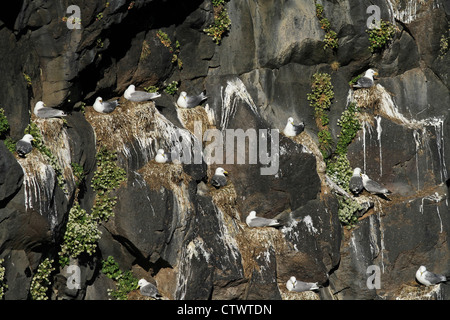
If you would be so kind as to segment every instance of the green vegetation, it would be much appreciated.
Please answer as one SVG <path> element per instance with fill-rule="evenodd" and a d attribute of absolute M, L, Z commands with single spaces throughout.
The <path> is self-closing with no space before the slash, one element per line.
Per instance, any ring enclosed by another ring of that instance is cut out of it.
<path fill-rule="evenodd" d="M 396 30 L 394 25 L 387 21 L 380 20 L 380 28 L 374 28 L 365 31 L 369 34 L 369 44 L 370 42 L 369 49 L 373 52 L 380 51 L 384 49 L 388 42 L 392 40 L 392 39 L 395 34 L 395 30 Z"/>
<path fill-rule="evenodd" d="M 130 271 L 123 272 L 119 267 L 119 266 L 112 256 L 109 256 L 107 259 L 102 261 L 102 272 L 109 278 L 116 281 L 116 290 L 108 290 L 108 294 L 118 300 L 127 300 L 127 296 L 129 292 L 136 289 L 138 284 L 138 279 L 135 278 Z"/>
<path fill-rule="evenodd" d="M 356 84 L 359 79 L 360 79 L 362 75 L 361 74 L 355 77 L 350 81 L 349 80 L 349 84 L 351 87 L 355 84 Z"/>
<path fill-rule="evenodd" d="M 155 86 L 147 86 L 149 87 L 144 87 L 144 90 L 147 92 L 151 93 L 155 93 L 159 91 L 159 87 Z"/>
<path fill-rule="evenodd" d="M 34 300 L 48 300 L 48 292 L 50 285 L 50 278 L 51 273 L 56 269 L 52 265 L 54 261 L 47 258 L 41 262 L 35 274 L 32 279 L 30 290 L 31 298 Z"/>
<path fill-rule="evenodd" d="M 32 81 L 30 76 L 28 74 L 24 73 L 23 74 L 23 75 L 28 87 L 30 87 L 32 85 Z"/>
<path fill-rule="evenodd" d="M 96 194 L 94 205 L 90 214 L 80 207 L 78 203 L 74 204 L 70 211 L 65 233 L 59 254 L 59 261 L 62 266 L 68 265 L 70 258 L 76 258 L 85 253 L 90 256 L 96 251 L 97 243 L 101 236 L 99 226 L 102 222 L 106 222 L 114 214 L 113 210 L 116 203 L 117 198 L 110 195 L 110 192 L 119 186 L 121 182 L 126 179 L 126 172 L 116 164 L 117 157 L 115 153 L 109 151 L 103 146 L 96 155 L 97 161 L 97 168 L 92 180 L 92 186 Z M 74 173 L 80 179 L 84 178 L 84 173 L 83 168 L 79 165 L 72 163 Z"/>
<path fill-rule="evenodd" d="M 8 285 L 6 285 L 4 277 L 5 277 L 5 271 L 6 271 L 5 267 L 2 266 L 2 264 L 4 261 L 4 259 L 0 259 L 0 300 L 3 299 L 5 292 L 8 288 Z"/>
<path fill-rule="evenodd" d="M 338 42 L 337 33 L 331 29 L 331 25 L 329 21 L 325 16 L 324 18 L 324 8 L 321 4 L 316 4 L 316 16 L 318 19 L 321 27 L 325 32 L 324 43 L 324 49 L 330 48 L 333 49 L 337 49 L 338 47 Z"/>
<path fill-rule="evenodd" d="M 450 38 L 450 29 L 449 27 L 447 34 L 443 34 L 440 39 L 440 56 L 442 57 L 447 54 L 450 48 L 449 44 Z"/>
<path fill-rule="evenodd" d="M 10 128 L 9 122 L 8 121 L 4 113 L 4 109 L 2 108 L 0 108 L 0 138 L 5 137 L 8 132 Z"/>
<path fill-rule="evenodd" d="M 53 155 L 51 151 L 44 143 L 42 135 L 36 123 L 31 121 L 29 125 L 25 128 L 24 133 L 27 134 L 31 134 L 33 137 L 32 145 L 49 161 L 55 172 L 57 180 L 58 186 L 67 194 L 67 190 L 63 173 L 63 170 L 59 164 L 55 155 Z"/>
<path fill-rule="evenodd" d="M 164 92 L 168 93 L 166 94 L 175 95 L 177 93 L 178 89 L 178 82 L 176 81 L 172 81 L 170 84 L 165 87 Z"/>
<path fill-rule="evenodd" d="M 166 33 L 161 30 L 158 30 L 157 34 L 156 34 L 158 38 L 163 45 L 169 49 L 170 53 L 172 53 L 172 58 L 171 62 L 177 65 L 179 69 L 182 69 L 183 64 L 181 58 L 180 60 L 179 55 L 181 48 L 179 41 L 175 41 L 175 47 L 172 46 L 172 42 Z"/>
<path fill-rule="evenodd" d="M 76 179 L 76 182 L 77 186 L 84 180 L 85 176 L 84 170 L 83 166 L 80 165 L 76 163 L 71 163 L 72 171 Z"/>
<path fill-rule="evenodd" d="M 212 37 L 216 44 L 220 44 L 223 37 L 229 31 L 231 27 L 231 21 L 229 17 L 228 13 L 225 7 L 225 0 L 212 0 L 213 7 L 214 13 L 214 23 L 207 28 L 203 30 L 208 36 Z"/>
<path fill-rule="evenodd" d="M 326 164 L 326 173 L 335 183 L 349 193 L 349 182 L 352 175 L 352 170 L 347 156 L 348 146 L 356 136 L 357 132 L 362 128 L 357 116 L 359 109 L 355 103 L 349 104 L 342 114 L 337 124 L 341 129 L 334 152 L 331 152 L 334 142 L 329 129 L 329 122 L 328 113 L 334 97 L 333 87 L 331 83 L 331 76 L 326 73 L 315 73 L 312 79 L 311 86 L 312 92 L 307 95 L 307 98 L 310 102 L 310 106 L 314 108 L 314 114 L 319 131 L 318 135 L 319 141 L 319 148 Z M 339 209 L 338 213 L 340 221 L 351 228 L 357 221 L 357 211 L 361 209 L 359 204 L 352 199 L 338 195 L 339 205 Z"/>
<path fill-rule="evenodd" d="M 331 106 L 331 101 L 334 97 L 333 87 L 331 83 L 331 76 L 326 73 L 314 73 L 311 85 L 312 93 L 307 94 L 307 98 L 310 102 L 310 106 L 314 108 L 314 113 L 317 125 L 319 129 L 318 138 L 319 136 L 319 147 L 325 160 L 328 156 L 333 144 L 333 140 L 328 126 L 329 120 L 327 112 Z"/>
<path fill-rule="evenodd" d="M 96 250 L 98 240 L 100 239 L 101 233 L 98 228 L 97 221 L 92 214 L 87 213 L 84 209 L 81 209 L 78 203 L 76 202 L 70 210 L 62 245 L 59 254 L 59 262 L 61 266 L 69 265 L 70 258 L 76 258 L 85 253 L 92 255 Z"/>

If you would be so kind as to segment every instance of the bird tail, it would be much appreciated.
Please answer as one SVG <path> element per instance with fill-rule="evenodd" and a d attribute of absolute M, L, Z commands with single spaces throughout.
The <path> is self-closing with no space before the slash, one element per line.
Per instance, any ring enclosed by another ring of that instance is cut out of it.
<path fill-rule="evenodd" d="M 202 100 L 202 101 L 206 99 L 207 99 L 206 92 L 206 90 L 202 91 L 204 92 L 201 92 L 200 96 Z"/>

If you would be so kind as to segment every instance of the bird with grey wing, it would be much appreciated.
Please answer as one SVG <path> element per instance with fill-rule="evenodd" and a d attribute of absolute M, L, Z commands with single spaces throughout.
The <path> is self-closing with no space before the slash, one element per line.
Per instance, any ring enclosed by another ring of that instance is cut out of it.
<path fill-rule="evenodd" d="M 369 88 L 373 86 L 374 85 L 374 81 L 373 76 L 377 76 L 378 74 L 377 72 L 372 69 L 368 69 L 363 76 L 358 79 L 356 83 L 356 84 L 353 85 L 353 88 Z"/>
<path fill-rule="evenodd" d="M 219 188 L 225 186 L 227 183 L 227 179 L 225 175 L 226 174 L 228 174 L 228 172 L 223 169 L 224 168 L 218 167 L 215 171 L 215 173 L 211 179 L 210 184 L 217 188 Z"/>
<path fill-rule="evenodd" d="M 138 288 L 140 289 L 140 293 L 145 296 L 151 297 L 155 299 L 160 299 L 161 297 L 161 295 L 155 285 L 142 278 L 138 282 Z"/>
<path fill-rule="evenodd" d="M 426 286 L 435 285 L 440 283 L 449 281 L 450 277 L 444 276 L 445 275 L 436 274 L 427 270 L 425 266 L 420 266 L 418 270 L 416 272 L 416 278 L 418 282 Z"/>
<path fill-rule="evenodd" d="M 32 135 L 30 134 L 25 134 L 22 139 L 19 140 L 16 144 L 16 150 L 17 154 L 21 157 L 26 157 L 26 155 L 32 151 L 32 142 L 34 139 Z"/>
<path fill-rule="evenodd" d="M 349 182 L 349 188 L 352 193 L 356 195 L 360 193 L 361 193 L 364 188 L 363 180 L 361 174 L 361 169 L 357 167 L 356 167 L 353 172 L 352 176 Z"/>
<path fill-rule="evenodd" d="M 275 227 L 280 225 L 279 221 L 275 219 L 270 219 L 262 217 L 257 217 L 255 211 L 251 211 L 247 217 L 246 220 L 246 224 L 250 227 L 263 227 L 270 226 Z"/>
<path fill-rule="evenodd" d="M 207 97 L 204 92 L 203 92 L 196 96 L 188 96 L 186 92 L 182 91 L 180 94 L 179 98 L 177 99 L 177 103 L 178 107 L 183 108 L 194 108 L 199 105 L 200 105 L 203 100 L 207 99 Z"/>
<path fill-rule="evenodd" d="M 107 114 L 113 112 L 115 109 L 119 104 L 118 100 L 110 101 L 104 101 L 101 97 L 97 97 L 93 106 L 94 110 L 100 113 L 104 113 Z"/>
<path fill-rule="evenodd" d="M 35 104 L 34 113 L 35 115 L 40 118 L 55 118 L 59 117 L 66 116 L 66 113 L 64 111 L 48 107 L 46 107 L 43 101 L 39 101 Z"/>
<path fill-rule="evenodd" d="M 304 131 L 305 126 L 303 122 L 296 124 L 295 125 L 293 117 L 289 117 L 286 125 L 283 131 L 283 133 L 287 136 L 293 137 L 298 135 L 302 132 Z"/>
<path fill-rule="evenodd" d="M 365 174 L 361 174 L 362 179 L 364 188 L 365 189 L 372 194 L 383 196 L 385 199 L 390 200 L 385 196 L 391 194 L 391 190 L 390 192 L 386 187 L 379 183 L 371 179 Z"/>
<path fill-rule="evenodd" d="M 312 291 L 317 290 L 321 287 L 318 284 L 318 282 L 314 283 L 299 281 L 293 276 L 292 275 L 288 281 L 287 280 L 286 286 L 289 291 L 297 292 Z"/>
<path fill-rule="evenodd" d="M 152 93 L 144 91 L 138 91 L 135 89 L 135 85 L 129 85 L 129 87 L 125 90 L 124 94 L 124 98 L 130 101 L 137 102 L 141 102 L 155 99 L 161 96 L 159 93 L 155 92 Z"/>

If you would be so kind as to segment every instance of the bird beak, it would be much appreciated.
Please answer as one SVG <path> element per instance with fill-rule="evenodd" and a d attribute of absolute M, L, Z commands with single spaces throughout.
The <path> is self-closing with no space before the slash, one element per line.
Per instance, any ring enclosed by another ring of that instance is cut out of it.
<path fill-rule="evenodd" d="M 224 174 L 228 175 L 228 172 L 226 171 L 224 171 Z"/>
<path fill-rule="evenodd" d="M 378 76 L 378 72 L 376 72 L 375 71 L 374 76 Z"/>

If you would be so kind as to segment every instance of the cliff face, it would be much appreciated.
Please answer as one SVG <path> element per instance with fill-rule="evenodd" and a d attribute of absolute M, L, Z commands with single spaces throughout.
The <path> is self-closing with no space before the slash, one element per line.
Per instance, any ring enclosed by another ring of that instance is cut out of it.
<path fill-rule="evenodd" d="M 449 299 L 446 284 L 428 288 L 420 287 L 413 278 L 420 264 L 437 273 L 449 274 L 449 158 L 449 54 L 443 43 L 447 39 L 450 8 L 447 1 L 322 1 L 324 15 L 337 35 L 339 48 L 324 50 L 325 31 L 321 29 L 314 1 L 230 1 L 225 4 L 232 26 L 218 46 L 203 30 L 213 23 L 215 9 L 210 1 L 141 0 L 75 1 L 82 15 L 77 21 L 65 3 L 23 0 L 0 14 L 0 53 L 4 62 L 0 66 L 0 103 L 11 126 L 7 135 L 17 142 L 32 119 L 54 158 L 46 157 L 35 148 L 24 160 L 11 152 L 0 142 L 0 261 L 5 270 L 5 299 L 33 298 L 32 281 L 43 259 L 54 259 L 47 295 L 54 299 L 109 299 L 108 290 L 117 286 L 102 270 L 102 262 L 111 255 L 123 271 L 131 270 L 135 277 L 153 279 L 166 299 Z M 350 101 L 360 107 L 357 117 L 361 127 L 348 147 L 347 157 L 352 168 L 357 167 L 392 190 L 390 201 L 365 192 L 362 196 L 370 205 L 350 229 L 339 221 L 340 195 L 326 174 L 326 160 L 319 149 L 319 128 L 308 98 L 314 73 L 329 73 L 334 94 L 328 114 L 330 135 L 335 142 L 343 132 L 337 123 Z M 59 254 L 66 244 L 71 212 L 79 205 L 90 216 L 112 209 L 112 216 L 95 220 L 100 236 L 94 243 L 95 252 L 71 256 L 66 266 L 58 264 Z M 121 105 L 111 114 L 97 114 L 91 106 L 98 95 L 107 100 L 121 96 L 130 83 L 141 89 L 156 85 L 163 95 L 153 102 L 135 103 L 121 99 Z M 393 38 L 384 49 L 371 53 L 366 24 L 368 7 L 375 4 L 380 9 L 381 19 L 397 26 Z M 180 91 L 197 94 L 206 89 L 206 106 L 185 111 L 173 106 Z M 69 113 L 65 121 L 58 119 L 36 119 L 30 112 L 38 100 Z M 107 163 L 118 184 L 104 192 L 98 185 L 105 160 L 99 156 L 104 148 L 118 157 Z M 375 87 L 352 91 L 348 82 L 371 67 L 379 72 Z M 285 283 L 291 277 L 324 285 L 319 293 L 288 293 Z M 244 220 L 252 209 L 260 216 L 282 220 L 283 228 L 249 228 Z M 220 141 L 217 131 L 224 134 L 221 162 L 211 163 L 197 151 Z M 290 116 L 305 122 L 306 130 L 296 138 L 285 137 L 281 132 Z M 227 134 L 240 130 L 257 136 L 256 145 L 228 145 Z M 153 159 L 158 149 L 175 150 L 186 161 L 157 164 Z M 217 190 L 208 184 L 218 165 L 229 171 L 227 187 Z M 80 267 L 79 288 L 67 288 L 70 264 Z M 381 286 L 373 289 L 367 283 L 373 266 L 378 267 Z M 178 81 L 178 93 L 173 96 L 161 90 L 174 81 Z M 246 156 L 244 163 L 238 165 L 239 151 Z M 126 173 L 121 180 L 118 168 Z M 202 126 L 195 131 L 195 121 Z"/>

